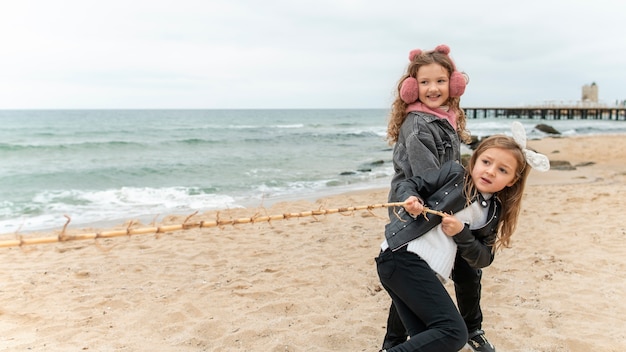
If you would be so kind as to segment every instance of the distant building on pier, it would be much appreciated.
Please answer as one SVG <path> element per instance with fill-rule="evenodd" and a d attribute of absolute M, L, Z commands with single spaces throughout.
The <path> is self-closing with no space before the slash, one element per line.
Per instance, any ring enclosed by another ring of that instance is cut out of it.
<path fill-rule="evenodd" d="M 476 107 L 464 108 L 467 118 L 517 118 L 551 120 L 576 120 L 580 119 L 607 120 L 626 120 L 626 103 L 613 106 L 609 106 L 599 102 L 598 86 L 594 81 L 591 84 L 582 86 L 582 96 L 580 101 L 567 102 L 561 101 L 547 101 L 543 103 L 521 107 Z"/>
<path fill-rule="evenodd" d="M 590 102 L 593 103 L 598 103 L 598 87 L 596 83 L 592 81 L 591 85 L 584 85 L 582 88 L 582 96 L 581 101 L 584 103 Z"/>
<path fill-rule="evenodd" d="M 589 85 L 582 86 L 582 96 L 580 101 L 546 101 L 542 103 L 520 107 L 464 107 L 467 118 L 515 118 L 530 119 L 553 120 L 613 120 L 626 121 L 626 100 L 622 101 L 616 101 L 615 106 L 610 106 L 599 101 L 598 86 L 594 81 Z"/>

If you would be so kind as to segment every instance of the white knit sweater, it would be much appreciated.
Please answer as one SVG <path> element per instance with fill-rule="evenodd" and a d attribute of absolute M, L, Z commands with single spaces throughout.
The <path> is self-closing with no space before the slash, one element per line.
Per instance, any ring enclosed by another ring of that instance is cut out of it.
<path fill-rule="evenodd" d="M 447 236 L 442 229 L 442 225 L 439 224 L 428 232 L 407 244 L 407 251 L 417 254 L 439 275 L 444 282 L 450 277 L 456 255 L 457 246 L 452 237 Z M 469 206 L 454 214 L 462 223 L 469 224 L 470 229 L 476 229 L 484 226 L 487 220 L 488 212 L 488 207 L 484 207 L 475 201 Z M 382 250 L 386 250 L 388 246 L 386 239 L 381 245 Z M 493 195 L 489 194 L 483 194 L 484 199 L 488 199 Z"/>

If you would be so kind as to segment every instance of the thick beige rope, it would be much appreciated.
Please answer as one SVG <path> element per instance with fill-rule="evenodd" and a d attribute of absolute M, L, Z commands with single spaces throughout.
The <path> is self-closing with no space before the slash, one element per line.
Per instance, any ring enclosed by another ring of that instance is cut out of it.
<path fill-rule="evenodd" d="M 324 209 L 295 213 L 289 213 L 267 216 L 253 216 L 253 217 L 224 220 L 188 222 L 190 218 L 197 214 L 197 212 L 188 216 L 185 221 L 181 224 L 166 225 L 140 228 L 130 228 L 134 224 L 131 222 L 125 230 L 116 230 L 77 234 L 71 235 L 66 233 L 67 227 L 71 220 L 69 216 L 65 216 L 68 220 L 59 235 L 34 238 L 25 238 L 20 235 L 17 239 L 0 241 L 0 248 L 15 247 L 29 245 L 46 244 L 70 241 L 87 240 L 94 240 L 108 238 L 127 236 L 151 234 L 155 234 L 185 230 L 196 228 L 207 228 L 250 223 L 268 222 L 296 218 L 351 212 L 361 210 L 370 210 L 380 208 L 403 206 L 405 202 L 397 202 L 395 203 L 387 203 L 330 209 Z M 424 208 L 424 214 L 429 213 L 441 216 L 445 216 L 445 214 L 440 212 Z"/>

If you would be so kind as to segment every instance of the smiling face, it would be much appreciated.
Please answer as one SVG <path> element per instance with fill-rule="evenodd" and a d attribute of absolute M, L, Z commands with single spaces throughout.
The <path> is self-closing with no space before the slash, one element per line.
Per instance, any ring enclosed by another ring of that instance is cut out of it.
<path fill-rule="evenodd" d="M 511 150 L 496 147 L 492 147 L 485 150 L 478 156 L 474 165 L 471 171 L 471 178 L 477 190 L 483 193 L 495 193 L 500 191 L 506 187 L 512 186 L 517 179 L 517 173 L 518 163 L 516 158 Z"/>
<path fill-rule="evenodd" d="M 420 101 L 431 109 L 438 108 L 446 103 L 449 97 L 449 75 L 447 70 L 441 65 L 433 62 L 432 64 L 424 65 L 418 69 L 416 78 L 418 82 L 419 90 L 419 101 Z"/>

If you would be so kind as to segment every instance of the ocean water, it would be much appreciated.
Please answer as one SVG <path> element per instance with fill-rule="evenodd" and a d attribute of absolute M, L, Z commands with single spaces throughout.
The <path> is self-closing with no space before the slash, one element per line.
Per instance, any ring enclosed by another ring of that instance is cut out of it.
<path fill-rule="evenodd" d="M 36 110 L 0 111 L 0 233 L 24 232 L 62 227 L 68 215 L 72 218 L 71 227 L 98 224 L 120 224 L 126 220 L 138 218 L 148 222 L 165 215 L 246 206 L 264 206 L 281 199 L 314 197 L 350 190 L 387 186 L 392 175 L 391 148 L 385 140 L 387 109 L 353 109 L 323 110 Z M 545 136 L 532 128 L 538 123 L 547 123 L 566 135 L 616 133 L 626 133 L 626 121 L 549 121 L 519 120 L 526 126 L 530 139 Z M 468 121 L 468 126 L 474 135 L 482 136 L 508 132 L 511 120 L 502 119 L 477 119 Z"/>

